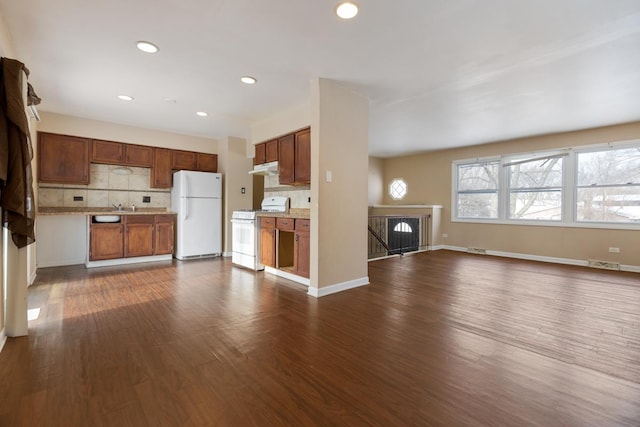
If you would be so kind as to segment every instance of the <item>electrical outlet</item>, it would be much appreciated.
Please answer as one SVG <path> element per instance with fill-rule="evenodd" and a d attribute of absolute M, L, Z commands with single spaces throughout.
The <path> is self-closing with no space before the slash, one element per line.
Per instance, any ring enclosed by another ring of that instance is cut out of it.
<path fill-rule="evenodd" d="M 442 233 L 442 238 L 448 238 L 448 234 L 446 233 Z"/>
<path fill-rule="evenodd" d="M 143 196 L 142 199 L 142 203 L 150 203 L 151 201 L 151 197 L 149 196 Z"/>
<path fill-rule="evenodd" d="M 608 250 L 609 253 L 620 253 L 620 248 L 616 247 L 609 247 Z"/>

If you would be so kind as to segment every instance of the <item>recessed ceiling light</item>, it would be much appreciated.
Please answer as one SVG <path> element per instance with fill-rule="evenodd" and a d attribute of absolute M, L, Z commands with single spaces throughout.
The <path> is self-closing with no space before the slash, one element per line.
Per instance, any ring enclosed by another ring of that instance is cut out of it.
<path fill-rule="evenodd" d="M 128 101 L 132 101 L 134 98 L 132 96 L 126 95 L 118 95 L 118 98 L 121 100 Z"/>
<path fill-rule="evenodd" d="M 196 112 L 197 115 L 203 117 L 207 117 L 208 115 L 208 113 L 201 111 Z"/>
<path fill-rule="evenodd" d="M 158 47 L 152 43 L 144 41 L 138 41 L 136 45 L 138 49 L 144 52 L 149 53 L 155 53 L 159 51 Z"/>
<path fill-rule="evenodd" d="M 257 81 L 257 79 L 253 77 L 249 76 L 242 76 L 240 80 L 244 83 L 250 85 L 252 85 L 256 83 Z"/>
<path fill-rule="evenodd" d="M 338 17 L 345 19 L 352 19 L 357 15 L 358 11 L 358 7 L 355 3 L 351 2 L 342 2 L 336 7 L 335 11 Z"/>

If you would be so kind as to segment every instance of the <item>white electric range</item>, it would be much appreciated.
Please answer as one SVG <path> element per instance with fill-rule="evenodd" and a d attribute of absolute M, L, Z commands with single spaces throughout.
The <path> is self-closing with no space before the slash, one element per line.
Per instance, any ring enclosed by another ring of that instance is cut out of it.
<path fill-rule="evenodd" d="M 263 270 L 264 266 L 260 263 L 259 250 L 259 243 L 257 213 L 286 213 L 289 209 L 289 198 L 281 196 L 263 198 L 260 211 L 245 210 L 233 211 L 231 220 L 232 226 L 232 263 L 244 267 L 254 270 Z"/>

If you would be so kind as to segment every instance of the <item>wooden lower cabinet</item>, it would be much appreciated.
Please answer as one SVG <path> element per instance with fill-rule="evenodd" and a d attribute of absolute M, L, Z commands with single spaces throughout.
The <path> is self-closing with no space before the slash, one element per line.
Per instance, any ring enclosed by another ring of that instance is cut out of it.
<path fill-rule="evenodd" d="M 263 265 L 291 272 L 297 275 L 307 278 L 309 277 L 310 263 L 310 220 L 281 217 L 260 217 L 260 261 Z"/>
<path fill-rule="evenodd" d="M 123 223 L 105 223 L 93 224 L 92 222 L 90 229 L 90 250 L 89 259 L 92 261 L 122 258 L 124 255 Z"/>
<path fill-rule="evenodd" d="M 172 254 L 174 247 L 174 215 L 156 215 L 155 218 L 154 241 L 154 255 Z"/>
<path fill-rule="evenodd" d="M 124 257 L 130 257 L 149 256 L 153 255 L 154 249 L 154 216 L 150 215 L 125 216 L 125 222 L 124 245 Z"/>
<path fill-rule="evenodd" d="M 260 217 L 260 263 L 266 266 L 275 267 L 276 265 L 276 237 L 275 218 L 271 217 Z"/>
<path fill-rule="evenodd" d="M 122 215 L 121 223 L 90 223 L 90 248 L 89 261 L 95 261 L 112 259 L 172 254 L 174 246 L 174 228 L 175 216 L 168 214 L 161 215 Z"/>
<path fill-rule="evenodd" d="M 310 243 L 309 220 L 303 219 L 295 219 L 294 246 L 294 274 L 308 278 L 310 270 Z"/>

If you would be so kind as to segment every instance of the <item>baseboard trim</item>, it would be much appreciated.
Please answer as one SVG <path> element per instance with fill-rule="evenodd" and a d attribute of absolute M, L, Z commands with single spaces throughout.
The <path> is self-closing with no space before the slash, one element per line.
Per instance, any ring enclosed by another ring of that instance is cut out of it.
<path fill-rule="evenodd" d="M 223 252 L 222 255 L 222 257 L 230 257 L 232 256 L 232 252 Z"/>
<path fill-rule="evenodd" d="M 352 289 L 359 287 L 364 286 L 369 284 L 369 278 L 370 277 L 366 276 L 361 278 L 348 281 L 324 287 L 320 288 L 310 287 L 309 286 L 308 295 L 318 298 Z"/>
<path fill-rule="evenodd" d="M 6 337 L 4 327 L 1 331 L 0 329 L 0 352 L 2 352 L 4 345 L 6 341 Z"/>
<path fill-rule="evenodd" d="M 490 250 L 486 249 L 486 255 L 502 257 L 535 261 L 561 264 L 588 267 L 588 260 L 583 260 L 535 255 L 528 254 L 507 252 Z M 640 266 L 624 265 L 620 265 L 620 271 L 633 272 L 640 273 Z M 456 246 L 442 245 L 439 249 L 451 250 L 461 252 L 468 252 L 468 248 Z"/>
<path fill-rule="evenodd" d="M 88 268 L 91 268 L 109 266 L 123 265 L 140 263 L 162 261 L 172 261 L 172 254 L 168 254 L 166 255 L 148 256 L 144 257 L 122 258 L 110 260 L 94 261 L 89 261 L 84 265 Z"/>
<path fill-rule="evenodd" d="M 273 267 L 265 266 L 264 269 L 265 272 L 284 278 L 309 287 L 310 285 L 310 279 L 302 277 L 285 271 L 274 268 Z"/>

